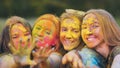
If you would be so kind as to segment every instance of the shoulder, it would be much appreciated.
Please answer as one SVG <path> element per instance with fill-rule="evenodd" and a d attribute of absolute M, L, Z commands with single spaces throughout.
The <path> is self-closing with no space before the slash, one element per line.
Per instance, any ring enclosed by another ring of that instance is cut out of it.
<path fill-rule="evenodd" d="M 10 54 L 5 54 L 7 55 L 2 55 L 0 58 L 0 64 L 1 68 L 9 68 L 7 67 L 11 68 L 16 66 L 15 63 L 13 56 Z"/>
<path fill-rule="evenodd" d="M 62 57 L 62 55 L 61 54 L 57 52 L 53 52 L 53 54 L 52 52 L 48 58 L 49 60 L 56 61 L 61 61 Z"/>
<path fill-rule="evenodd" d="M 120 54 L 119 54 L 115 56 L 113 60 L 111 68 L 120 68 Z"/>
<path fill-rule="evenodd" d="M 114 58 L 116 55 L 120 54 L 120 46 L 117 46 L 113 48 L 111 54 L 112 57 Z"/>
<path fill-rule="evenodd" d="M 103 68 L 105 68 L 105 64 L 106 65 L 104 60 L 105 60 L 103 56 L 102 56 L 94 50 L 87 47 L 83 47 L 85 48 L 82 48 L 82 50 L 78 52 L 83 62 L 87 67 L 91 67 L 91 68 L 95 66 L 97 66 L 94 68 L 98 67 Z"/>
<path fill-rule="evenodd" d="M 13 58 L 11 54 L 4 54 L 0 56 L 0 60 L 12 60 Z"/>
<path fill-rule="evenodd" d="M 61 64 L 62 56 L 61 54 L 57 52 L 55 52 L 51 53 L 52 54 L 48 57 L 48 61 L 51 66 L 49 67 L 58 68 L 59 68 Z"/>
<path fill-rule="evenodd" d="M 115 65 L 116 59 L 119 60 L 118 57 L 119 59 L 120 51 L 120 46 L 115 46 L 112 50 L 109 55 L 108 59 L 107 63 L 108 61 L 108 66 L 110 67 L 112 65 Z M 113 64 L 113 63 L 114 63 L 115 64 Z"/>

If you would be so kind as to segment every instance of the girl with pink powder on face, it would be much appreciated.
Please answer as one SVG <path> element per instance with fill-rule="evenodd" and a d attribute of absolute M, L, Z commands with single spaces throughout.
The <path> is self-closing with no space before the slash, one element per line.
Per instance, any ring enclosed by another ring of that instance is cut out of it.
<path fill-rule="evenodd" d="M 35 46 L 36 46 L 33 52 L 33 57 L 34 57 L 33 59 L 39 64 L 35 66 L 33 67 L 35 68 L 42 68 L 40 67 L 45 68 L 60 68 L 61 64 L 61 61 L 62 55 L 58 52 L 60 44 L 59 43 L 59 23 L 60 25 L 58 17 L 54 16 L 56 15 L 50 14 L 45 14 L 41 16 L 35 21 L 35 23 L 33 27 L 32 34 L 33 40 L 36 40 Z"/>

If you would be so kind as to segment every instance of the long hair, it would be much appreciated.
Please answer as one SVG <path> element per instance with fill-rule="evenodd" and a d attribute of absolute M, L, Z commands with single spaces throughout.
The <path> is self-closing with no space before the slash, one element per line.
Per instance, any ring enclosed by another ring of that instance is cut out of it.
<path fill-rule="evenodd" d="M 10 53 L 11 52 L 8 46 L 8 44 L 10 41 L 10 30 L 13 25 L 17 23 L 21 23 L 24 27 L 25 25 L 25 28 L 29 31 L 30 31 L 31 34 L 31 27 L 29 23 L 24 19 L 20 17 L 16 16 L 11 16 L 13 17 L 8 18 L 6 21 L 5 27 L 3 28 L 0 40 L 0 53 L 7 53 L 5 52 Z"/>
<path fill-rule="evenodd" d="M 120 28 L 118 24 L 116 22 L 112 15 L 108 12 L 102 9 L 92 9 L 88 11 L 87 11 L 86 15 L 90 13 L 94 14 L 97 18 L 101 27 L 103 33 L 104 41 L 110 46 L 115 46 L 120 44 Z"/>

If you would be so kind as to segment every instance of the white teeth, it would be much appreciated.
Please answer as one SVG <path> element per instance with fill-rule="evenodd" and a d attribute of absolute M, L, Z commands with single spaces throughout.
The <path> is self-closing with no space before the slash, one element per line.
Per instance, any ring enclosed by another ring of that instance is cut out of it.
<path fill-rule="evenodd" d="M 86 40 L 91 41 L 95 39 L 96 38 L 91 37 L 93 38 L 89 38 Z"/>
<path fill-rule="evenodd" d="M 88 38 L 88 41 L 92 41 L 92 38 Z"/>

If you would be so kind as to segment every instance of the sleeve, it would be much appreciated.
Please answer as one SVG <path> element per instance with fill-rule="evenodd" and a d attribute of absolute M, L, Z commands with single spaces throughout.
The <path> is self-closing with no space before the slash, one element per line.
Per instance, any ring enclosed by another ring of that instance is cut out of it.
<path fill-rule="evenodd" d="M 50 68 L 60 68 L 62 64 L 62 55 L 60 53 L 54 52 L 56 53 L 52 53 L 48 58 L 48 61 Z"/>
<path fill-rule="evenodd" d="M 113 60 L 111 67 L 112 68 L 120 68 L 120 54 L 118 54 L 118 56 L 117 54 Z"/>
<path fill-rule="evenodd" d="M 98 55 L 94 50 L 87 48 L 83 48 L 80 52 L 79 50 L 79 54 L 81 57 L 82 61 L 87 68 L 104 68 L 103 65 L 104 67 L 104 63 L 100 61 L 104 59 L 100 59 L 99 53 Z"/>
<path fill-rule="evenodd" d="M 119 54 L 120 54 L 120 46 L 117 46 L 112 50 L 111 57 L 113 57 L 113 58 Z"/>
<path fill-rule="evenodd" d="M 110 56 L 109 56 L 108 65 L 109 67 L 114 68 L 118 67 L 119 68 L 118 66 L 120 66 L 120 46 L 117 46 L 112 49 Z M 118 65 L 119 64 L 119 65 Z"/>

